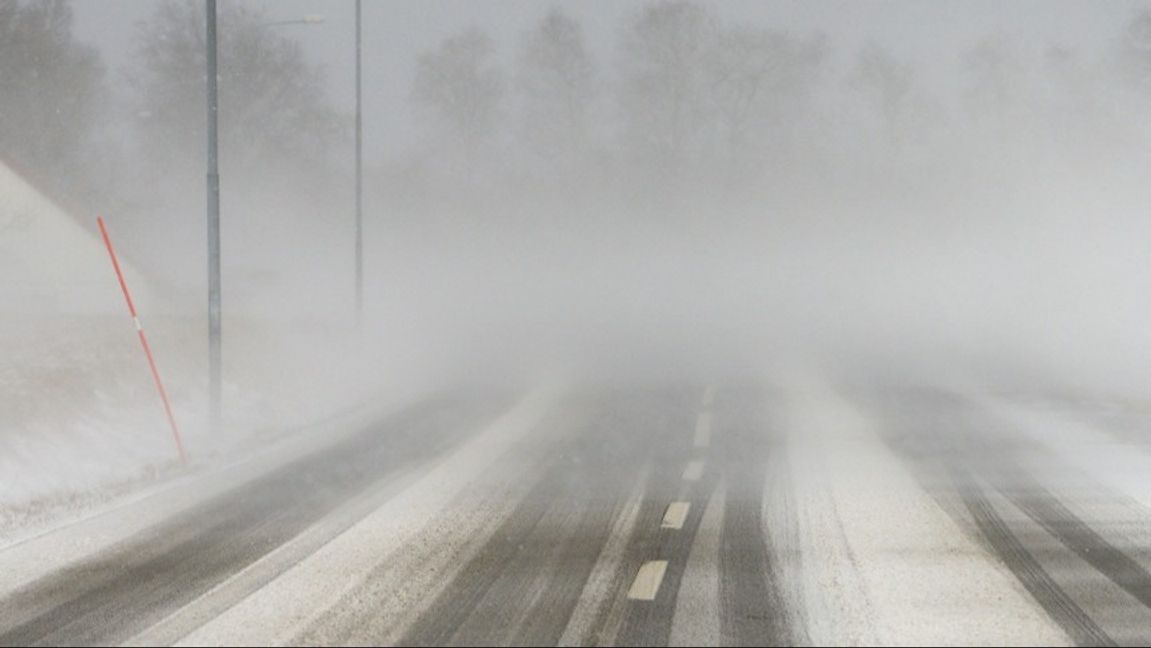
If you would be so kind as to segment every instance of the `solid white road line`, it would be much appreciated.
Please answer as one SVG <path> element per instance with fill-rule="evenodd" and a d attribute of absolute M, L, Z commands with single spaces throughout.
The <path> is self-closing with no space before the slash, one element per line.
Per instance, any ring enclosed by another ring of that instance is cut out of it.
<path fill-rule="evenodd" d="M 688 463 L 683 473 L 682 479 L 685 481 L 697 481 L 701 479 L 704 468 L 704 462 L 700 460 L 693 460 Z"/>
<path fill-rule="evenodd" d="M 655 599 L 665 574 L 668 562 L 663 560 L 645 562 L 639 570 L 628 592 L 628 599 L 650 601 Z"/>
<path fill-rule="evenodd" d="M 666 510 L 660 528 L 677 530 L 682 529 L 690 508 L 690 502 L 677 501 L 670 504 Z"/>
<path fill-rule="evenodd" d="M 719 561 L 726 490 L 721 479 L 704 507 L 675 596 L 676 600 L 668 646 L 722 646 L 720 599 L 720 576 Z"/>
<path fill-rule="evenodd" d="M 699 414 L 695 431 L 694 444 L 696 448 L 704 448 L 709 447 L 710 443 L 712 423 L 712 414 L 709 410 Z"/>
<path fill-rule="evenodd" d="M 716 389 L 714 385 L 709 385 L 705 390 L 702 402 L 702 407 L 709 410 L 713 405 L 716 392 Z"/>

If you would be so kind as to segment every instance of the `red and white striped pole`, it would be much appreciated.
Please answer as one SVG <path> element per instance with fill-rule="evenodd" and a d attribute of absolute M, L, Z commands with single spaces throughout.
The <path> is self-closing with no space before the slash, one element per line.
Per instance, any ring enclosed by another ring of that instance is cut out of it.
<path fill-rule="evenodd" d="M 168 396 L 164 387 L 148 342 L 122 271 L 102 217 L 97 217 L 99 228 L 110 257 L 141 343 L 149 364 L 153 378 L 163 403 L 182 465 L 187 465 L 187 456 Z"/>

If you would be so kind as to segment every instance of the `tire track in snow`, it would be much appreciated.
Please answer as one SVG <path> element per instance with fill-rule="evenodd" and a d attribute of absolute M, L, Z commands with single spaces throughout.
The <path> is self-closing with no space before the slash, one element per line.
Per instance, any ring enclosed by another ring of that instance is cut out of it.
<path fill-rule="evenodd" d="M 1078 646 L 1115 646 L 1114 640 L 1087 615 L 1080 606 L 1066 594 L 1013 533 L 971 477 L 960 469 L 954 469 L 954 479 L 961 492 L 962 499 L 981 533 L 995 552 L 1051 618 L 1069 634 Z"/>

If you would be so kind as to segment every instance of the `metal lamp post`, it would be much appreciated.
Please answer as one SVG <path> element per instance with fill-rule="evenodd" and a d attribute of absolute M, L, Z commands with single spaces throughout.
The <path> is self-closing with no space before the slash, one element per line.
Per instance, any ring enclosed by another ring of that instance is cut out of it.
<path fill-rule="evenodd" d="M 222 361 L 220 235 L 218 152 L 218 80 L 217 57 L 217 0 L 206 0 L 207 28 L 206 42 L 207 52 L 207 197 L 209 351 L 209 419 L 213 432 L 220 432 L 222 417 Z"/>
<path fill-rule="evenodd" d="M 213 432 L 220 432 L 222 424 L 222 337 L 220 219 L 220 183 L 218 165 L 218 81 L 217 0 L 206 0 L 206 50 L 207 112 L 207 203 L 208 271 L 209 367 L 209 422 Z M 264 27 L 298 24 L 318 24 L 324 22 L 323 16 L 310 15 L 299 19 L 267 23 Z"/>
<path fill-rule="evenodd" d="M 363 196 L 362 167 L 362 86 L 361 27 L 361 0 L 355 0 L 355 82 L 356 86 L 355 103 L 355 234 L 355 290 L 357 329 L 362 323 L 363 299 L 363 220 L 362 216 Z"/>

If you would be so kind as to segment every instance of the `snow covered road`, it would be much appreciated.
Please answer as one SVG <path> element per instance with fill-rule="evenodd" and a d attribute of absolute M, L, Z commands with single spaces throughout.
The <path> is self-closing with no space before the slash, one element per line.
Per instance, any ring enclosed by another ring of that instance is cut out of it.
<path fill-rule="evenodd" d="M 796 385 L 677 385 L 654 388 L 541 389 L 517 400 L 497 394 L 459 395 L 426 401 L 114 542 L 101 542 L 62 565 L 45 559 L 42 574 L 25 568 L 18 582 L 0 583 L 0 645 L 107 644 L 400 644 L 409 645 L 1144 644 L 1151 640 L 1151 525 L 1136 467 L 1151 467 L 1148 442 L 1113 441 L 1106 424 L 1038 404 L 930 390 L 837 388 L 815 380 Z M 0 552 L 0 568 L 13 558 L 85 533 L 79 524 Z"/>

